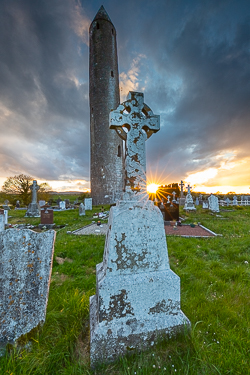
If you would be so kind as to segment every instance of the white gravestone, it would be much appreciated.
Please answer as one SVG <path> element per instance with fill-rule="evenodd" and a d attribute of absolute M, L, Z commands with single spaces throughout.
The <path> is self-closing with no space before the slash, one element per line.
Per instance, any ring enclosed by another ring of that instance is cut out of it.
<path fill-rule="evenodd" d="M 32 201 L 29 205 L 27 210 L 25 214 L 25 217 L 40 217 L 40 211 L 41 213 L 40 207 L 37 202 L 37 191 L 38 191 L 40 187 L 37 185 L 37 181 L 33 179 L 33 183 L 30 187 L 30 188 L 32 192 Z"/>
<path fill-rule="evenodd" d="M 234 196 L 233 199 L 233 203 L 231 204 L 235 205 L 238 205 L 237 196 Z"/>
<path fill-rule="evenodd" d="M 83 203 L 80 203 L 79 208 L 79 216 L 85 216 L 85 207 Z"/>
<path fill-rule="evenodd" d="M 5 227 L 5 219 L 4 210 L 0 210 L 0 232 L 4 231 Z"/>
<path fill-rule="evenodd" d="M 4 210 L 5 221 L 5 225 L 8 225 L 8 210 Z"/>
<path fill-rule="evenodd" d="M 60 201 L 59 204 L 59 206 L 61 210 L 65 210 L 66 209 L 66 205 L 65 201 Z"/>
<path fill-rule="evenodd" d="M 45 205 L 46 203 L 46 201 L 44 200 L 39 200 L 39 206 L 41 207 Z"/>
<path fill-rule="evenodd" d="M 55 231 L 48 231 L 44 233 L 39 233 L 26 229 L 8 229 L 0 234 L 0 336 L 0 346 L 15 342 L 21 336 L 29 332 L 39 324 L 45 321 L 52 265 L 55 235 Z"/>
<path fill-rule="evenodd" d="M 209 208 L 209 204 L 208 201 L 203 201 L 202 204 L 202 208 L 204 209 L 208 209 Z"/>
<path fill-rule="evenodd" d="M 193 199 L 190 191 L 191 188 L 190 185 L 187 186 L 188 192 L 185 199 L 185 204 L 183 210 L 190 211 L 195 211 L 196 209 L 194 205 Z"/>
<path fill-rule="evenodd" d="M 92 210 L 92 198 L 85 198 L 84 201 L 85 210 Z"/>
<path fill-rule="evenodd" d="M 190 324 L 180 308 L 180 278 L 170 270 L 163 219 L 160 210 L 147 198 L 146 185 L 142 179 L 146 172 L 145 141 L 154 132 L 159 131 L 159 116 L 155 116 L 148 106 L 144 105 L 142 93 L 130 92 L 127 101 L 123 103 L 114 111 L 110 113 L 110 128 L 119 127 L 121 137 L 125 137 L 127 150 L 125 163 L 126 169 L 126 191 L 123 195 L 123 200 L 118 201 L 116 206 L 111 207 L 108 225 L 109 229 L 106 238 L 103 262 L 96 266 L 96 275 L 97 281 L 96 294 L 90 298 L 90 356 L 92 366 L 98 361 L 107 361 L 112 360 L 128 351 L 149 347 L 155 343 L 158 337 L 167 334 L 171 334 Z M 126 137 L 123 133 L 122 126 L 130 127 Z M 139 172 L 133 171 L 132 164 Z"/>
<path fill-rule="evenodd" d="M 211 211 L 215 212 L 219 212 L 219 202 L 218 197 L 214 196 L 216 195 L 211 194 L 208 198 L 208 203 L 209 207 L 208 207 Z"/>

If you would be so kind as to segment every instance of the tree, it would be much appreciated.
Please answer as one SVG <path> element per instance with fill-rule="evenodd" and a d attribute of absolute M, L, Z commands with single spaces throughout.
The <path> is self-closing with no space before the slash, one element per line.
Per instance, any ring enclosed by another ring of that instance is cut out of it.
<path fill-rule="evenodd" d="M 47 203 L 51 197 L 51 191 L 52 189 L 50 185 L 46 182 L 39 184 L 40 187 L 38 191 L 38 199 L 41 200 L 45 200 Z"/>
<path fill-rule="evenodd" d="M 31 198 L 31 194 L 30 185 L 32 185 L 33 179 L 31 176 L 20 174 L 21 175 L 16 175 L 13 177 L 8 177 L 6 181 L 4 183 L 2 187 L 2 191 L 10 201 L 14 203 L 13 200 L 17 200 L 18 199 L 20 200 L 26 205 L 30 202 Z"/>

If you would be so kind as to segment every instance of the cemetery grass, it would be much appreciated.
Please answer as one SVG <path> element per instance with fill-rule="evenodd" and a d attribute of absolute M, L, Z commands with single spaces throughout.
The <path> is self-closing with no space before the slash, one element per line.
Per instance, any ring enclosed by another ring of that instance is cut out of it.
<path fill-rule="evenodd" d="M 45 324 L 21 339 L 16 347 L 9 346 L 4 356 L 0 358 L 0 374 L 16 375 L 21 374 L 127 374 L 208 374 L 250 374 L 250 300 L 249 296 L 250 284 L 250 207 L 236 207 L 233 212 L 226 208 L 218 216 L 200 208 L 194 213 L 180 213 L 187 218 L 185 223 L 200 223 L 222 236 L 207 238 L 186 238 L 167 236 L 167 242 L 171 269 L 181 278 L 181 308 L 192 324 L 191 328 L 176 336 L 159 342 L 149 350 L 141 353 L 133 353 L 122 358 L 111 364 L 100 365 L 93 371 L 89 364 L 89 296 L 95 294 L 95 265 L 102 261 L 105 240 L 105 236 L 79 236 L 66 233 L 92 222 L 89 210 L 85 217 L 79 217 L 77 210 L 54 212 L 54 220 L 57 225 L 68 224 L 63 228 L 57 230 L 53 269 Z M 23 218 L 25 211 L 10 211 L 10 222 L 24 222 L 36 225 L 38 219 Z"/>

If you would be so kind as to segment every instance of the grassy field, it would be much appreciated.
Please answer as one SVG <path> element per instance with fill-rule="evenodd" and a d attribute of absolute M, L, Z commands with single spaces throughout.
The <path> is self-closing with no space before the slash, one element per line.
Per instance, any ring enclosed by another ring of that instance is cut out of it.
<path fill-rule="evenodd" d="M 55 224 L 67 226 L 57 230 L 52 278 L 50 289 L 46 320 L 44 325 L 25 337 L 17 347 L 9 347 L 5 355 L 0 360 L 0 374 L 18 375 L 17 374 L 47 375 L 105 374 L 109 375 L 120 374 L 205 374 L 233 374 L 250 374 L 250 226 L 250 207 L 236 207 L 233 212 L 226 209 L 220 212 L 220 217 L 199 208 L 196 213 L 185 214 L 187 223 L 198 222 L 223 236 L 208 238 L 193 238 L 167 237 L 168 249 L 171 269 L 181 277 L 181 308 L 193 325 L 190 331 L 169 340 L 160 342 L 148 351 L 127 356 L 111 364 L 101 366 L 95 370 L 91 370 L 89 364 L 89 296 L 95 294 L 95 265 L 102 261 L 105 240 L 105 236 L 78 236 L 66 233 L 92 222 L 89 211 L 85 217 L 79 217 L 77 210 L 54 212 Z M 25 211 L 15 211 L 11 210 L 9 223 L 22 223 L 39 224 L 39 219 L 24 218 Z M 56 261 L 55 257 L 66 259 L 60 266 Z M 99 211 L 96 206 L 93 211 Z"/>

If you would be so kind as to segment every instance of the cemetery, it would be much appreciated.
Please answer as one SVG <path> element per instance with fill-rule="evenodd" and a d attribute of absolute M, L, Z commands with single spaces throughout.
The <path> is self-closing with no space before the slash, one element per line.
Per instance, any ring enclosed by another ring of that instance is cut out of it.
<path fill-rule="evenodd" d="M 105 235 L 73 235 L 74 231 L 100 221 L 107 226 L 107 219 L 98 218 L 93 219 L 93 214 L 101 212 L 102 206 L 93 206 L 93 211 L 86 211 L 86 216 L 79 216 L 78 210 L 54 211 L 54 222 L 58 225 L 65 225 L 65 228 L 56 228 L 56 238 L 54 252 L 54 257 L 73 260 L 59 264 L 54 260 L 51 279 L 45 323 L 20 338 L 15 345 L 9 345 L 0 360 L 1 373 L 14 373 L 51 374 L 68 373 L 99 374 L 144 374 L 147 368 L 148 373 L 162 374 L 166 373 L 175 374 L 175 369 L 180 373 L 202 373 L 207 374 L 248 372 L 249 322 L 249 273 L 250 255 L 249 250 L 250 206 L 225 207 L 220 214 L 198 206 L 196 211 L 187 212 L 180 208 L 180 216 L 185 218 L 185 224 L 199 223 L 214 232 L 222 235 L 208 238 L 180 237 L 173 234 L 167 236 L 168 251 L 170 267 L 181 279 L 181 308 L 192 324 L 191 330 L 160 342 L 153 347 L 141 353 L 130 353 L 118 359 L 113 364 L 101 364 L 96 371 L 91 369 L 89 358 L 89 297 L 95 294 L 96 282 L 95 266 L 102 261 L 105 241 Z M 14 225 L 18 222 L 39 225 L 39 218 L 24 218 L 25 212 L 12 209 L 9 213 L 9 223 Z M 105 211 L 109 211 L 109 206 L 104 206 Z"/>
<path fill-rule="evenodd" d="M 218 198 L 214 194 L 193 198 L 190 185 L 185 186 L 183 181 L 161 187 L 161 194 L 150 200 L 147 192 L 145 142 L 160 129 L 160 118 L 144 101 L 144 93 L 129 91 L 126 101 L 120 104 L 115 29 L 102 5 L 90 26 L 90 41 L 91 173 L 92 193 L 81 202 L 70 196 L 57 198 L 56 202 L 38 198 L 39 188 L 35 179 L 28 187 L 32 191 L 31 201 L 27 207 L 20 207 L 20 201 L 16 199 L 16 206 L 1 201 L 0 216 L 0 374 L 18 375 L 25 374 L 108 374 L 191 374 L 249 374 L 250 320 L 250 301 L 249 297 L 250 277 L 250 201 L 248 196 Z M 107 92 L 106 76 L 114 79 Z M 98 106 L 101 99 L 103 112 Z M 96 82 L 100 92 L 94 90 Z M 99 125 L 105 130 L 99 132 Z"/>

